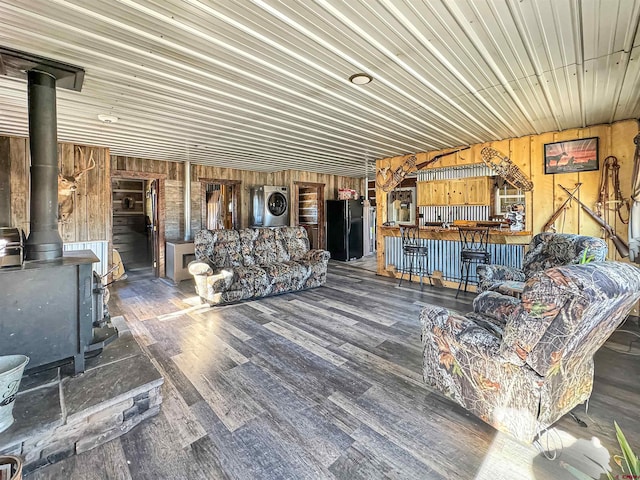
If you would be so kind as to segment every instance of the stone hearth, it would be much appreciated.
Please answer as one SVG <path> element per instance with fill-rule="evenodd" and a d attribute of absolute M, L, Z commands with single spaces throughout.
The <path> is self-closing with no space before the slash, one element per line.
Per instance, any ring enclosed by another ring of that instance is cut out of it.
<path fill-rule="evenodd" d="M 115 317 L 112 321 L 120 334 L 119 338 L 106 347 L 100 355 L 87 361 L 85 373 L 74 377 L 62 367 L 23 377 L 21 388 L 14 406 L 15 423 L 0 435 L 0 454 L 21 455 L 25 462 L 24 471 L 28 472 L 43 466 L 91 449 L 126 433 L 142 421 L 158 413 L 162 402 L 161 389 L 163 378 L 134 339 L 122 317 Z"/>

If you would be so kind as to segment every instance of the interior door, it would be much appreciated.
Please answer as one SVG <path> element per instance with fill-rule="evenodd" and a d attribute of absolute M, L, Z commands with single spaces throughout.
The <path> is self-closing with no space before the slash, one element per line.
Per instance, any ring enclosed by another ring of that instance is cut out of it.
<path fill-rule="evenodd" d="M 151 204 L 150 226 L 148 225 L 149 230 L 149 235 L 151 239 L 152 261 L 152 266 L 154 274 L 157 278 L 159 275 L 159 235 L 158 226 L 159 222 L 158 209 L 158 180 L 156 179 L 151 182 L 150 190 Z"/>
<path fill-rule="evenodd" d="M 291 209 L 294 220 L 294 225 L 298 226 L 302 226 L 307 230 L 311 248 L 316 249 L 325 249 L 325 211 L 324 192 L 325 184 L 302 182 L 294 182 L 294 194 Z"/>

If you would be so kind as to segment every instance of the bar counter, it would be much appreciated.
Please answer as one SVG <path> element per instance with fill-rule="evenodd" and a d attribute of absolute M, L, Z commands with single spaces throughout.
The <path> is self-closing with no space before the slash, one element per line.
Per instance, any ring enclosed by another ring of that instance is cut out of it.
<path fill-rule="evenodd" d="M 506 229 L 490 229 L 488 242 L 492 244 L 511 244 L 528 245 L 532 237 L 532 232 L 526 231 L 513 231 Z M 419 235 L 421 239 L 459 241 L 459 235 L 457 226 L 451 226 L 450 228 L 436 227 L 419 227 Z M 400 237 L 400 228 L 396 226 L 387 227 L 383 226 L 379 228 L 384 237 Z"/>
<path fill-rule="evenodd" d="M 449 228 L 427 226 L 419 228 L 419 237 L 422 245 L 428 248 L 428 268 L 431 275 L 435 271 L 441 272 L 444 285 L 455 288 L 460 280 L 460 248 L 459 233 L 456 225 Z M 491 263 L 521 268 L 526 246 L 531 242 L 532 233 L 527 231 L 513 231 L 505 229 L 489 229 L 488 250 L 491 255 Z M 378 260 L 378 274 L 393 275 L 399 276 L 402 270 L 402 244 L 400 236 L 400 228 L 396 226 L 389 227 L 381 226 L 379 230 L 383 245 L 379 245 Z M 469 277 L 470 281 L 476 279 L 475 265 L 472 265 Z"/>

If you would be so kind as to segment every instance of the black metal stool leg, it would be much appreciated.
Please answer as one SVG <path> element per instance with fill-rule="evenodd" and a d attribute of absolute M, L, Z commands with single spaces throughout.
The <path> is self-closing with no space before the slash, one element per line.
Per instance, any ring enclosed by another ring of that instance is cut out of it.
<path fill-rule="evenodd" d="M 471 262 L 469 261 L 466 262 L 466 272 L 465 281 L 465 285 L 464 290 L 466 294 L 467 291 L 468 281 L 469 277 L 470 269 Z"/>
<path fill-rule="evenodd" d="M 463 261 L 461 261 L 460 274 L 460 278 L 459 283 L 456 294 L 455 298 L 457 299 L 461 289 L 464 269 L 465 262 Z"/>

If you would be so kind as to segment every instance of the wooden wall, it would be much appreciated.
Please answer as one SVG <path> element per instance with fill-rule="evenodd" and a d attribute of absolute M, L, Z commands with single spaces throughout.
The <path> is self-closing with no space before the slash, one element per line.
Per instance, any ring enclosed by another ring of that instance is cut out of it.
<path fill-rule="evenodd" d="M 92 152 L 97 166 L 85 174 L 80 181 L 74 197 L 74 210 L 66 223 L 59 223 L 59 229 L 63 242 L 96 241 L 111 240 L 111 224 L 110 220 L 111 210 L 110 175 L 109 149 L 104 147 L 87 146 L 68 143 L 58 143 L 59 170 L 68 176 L 80 168 L 81 155 L 78 149 L 82 150 L 87 161 Z M 9 170 L 0 173 L 10 177 L 11 215 L 11 226 L 23 229 L 28 236 L 29 224 L 30 155 L 28 138 L 20 137 L 0 137 L 0 165 Z"/>
<path fill-rule="evenodd" d="M 526 193 L 526 229 L 538 234 L 552 214 L 564 201 L 568 195 L 558 186 L 561 185 L 571 190 L 578 181 L 582 183 L 578 198 L 593 210 L 598 197 L 601 171 L 545 175 L 543 159 L 544 144 L 559 141 L 593 137 L 599 137 L 599 157 L 601 166 L 605 158 L 610 155 L 616 156 L 620 164 L 620 178 L 623 197 L 629 198 L 631 187 L 630 181 L 632 172 L 635 147 L 633 140 L 639 129 L 637 120 L 628 120 L 611 124 L 594 126 L 581 129 L 572 129 L 560 132 L 553 132 L 473 145 L 469 149 L 444 158 L 430 166 L 431 168 L 478 163 L 482 162 L 480 152 L 484 146 L 491 146 L 509 157 L 534 183 L 534 191 Z M 602 237 L 602 230 L 575 202 L 562 221 L 562 217 L 555 223 L 559 231 Z M 387 195 L 380 189 L 376 189 L 377 217 L 379 226 L 386 219 Z M 619 237 L 626 241 L 628 237 L 627 226 L 612 214 L 608 216 Z M 377 169 L 390 166 L 392 171 L 403 162 L 405 157 L 391 157 L 378 160 L 376 164 Z M 417 153 L 418 163 L 425 161 L 444 151 Z M 383 236 L 377 235 L 379 271 L 384 249 Z M 613 244 L 609 241 L 609 259 L 620 260 Z"/>
<path fill-rule="evenodd" d="M 363 193 L 363 179 L 292 170 L 270 173 L 191 164 L 191 224 L 193 234 L 201 228 L 203 215 L 201 201 L 203 180 L 237 180 L 241 182 L 239 195 L 240 201 L 240 227 L 244 228 L 249 226 L 251 209 L 250 191 L 252 187 L 264 185 L 278 185 L 287 186 L 292 192 L 294 182 L 301 181 L 325 184 L 325 199 L 335 199 L 339 188 L 351 188 Z M 178 239 L 184 237 L 184 210 L 183 205 L 184 167 L 182 163 L 116 156 L 112 156 L 111 161 L 112 170 L 151 172 L 166 175 L 166 194 L 167 205 L 166 212 L 165 235 L 167 239 Z"/>
<path fill-rule="evenodd" d="M 273 174 L 273 185 L 280 185 L 287 186 L 290 192 L 294 192 L 294 182 L 299 182 L 318 183 L 325 184 L 324 195 L 326 200 L 338 199 L 338 190 L 342 188 L 353 189 L 364 197 L 364 179 L 360 178 L 330 175 L 312 172 L 308 172 L 296 170 L 287 170 L 285 171 L 277 172 Z"/>
<path fill-rule="evenodd" d="M 137 178 L 161 178 L 164 188 L 158 207 L 164 214 L 164 225 L 160 225 L 165 238 L 160 231 L 161 241 L 184 238 L 184 195 L 184 166 L 182 162 L 176 162 L 118 156 L 110 156 L 108 148 L 64 143 L 58 143 L 59 170 L 65 174 L 71 174 L 79 168 L 81 159 L 80 147 L 87 161 L 92 152 L 97 166 L 86 173 L 80 181 L 74 200 L 74 211 L 67 223 L 60 223 L 60 233 L 64 242 L 111 240 L 112 226 L 111 177 L 132 174 Z M 262 185 L 284 185 L 293 190 L 293 181 L 303 181 L 325 184 L 325 199 L 336 199 L 338 188 L 353 188 L 362 193 L 364 184 L 362 179 L 291 170 L 273 173 L 249 171 L 192 164 L 191 179 L 191 192 L 192 232 L 199 230 L 202 224 L 201 192 L 201 179 L 240 180 L 240 226 L 246 228 L 249 224 L 251 187 Z M 11 226 L 22 228 L 27 235 L 29 231 L 29 174 L 30 158 L 28 138 L 0 136 L 0 175 L 9 175 L 9 181 L 2 184 L 10 186 Z M 164 275 L 164 256 L 161 251 L 159 261 L 161 275 Z"/>

